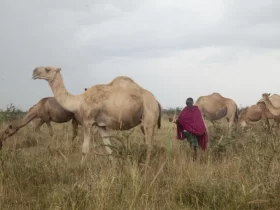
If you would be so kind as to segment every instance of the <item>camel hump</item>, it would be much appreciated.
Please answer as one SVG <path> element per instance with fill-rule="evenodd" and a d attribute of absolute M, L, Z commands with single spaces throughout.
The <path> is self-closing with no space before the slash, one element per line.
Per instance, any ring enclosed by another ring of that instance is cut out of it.
<path fill-rule="evenodd" d="M 132 89 L 136 89 L 143 90 L 143 88 L 139 85 L 132 79 L 130 77 L 124 76 L 119 76 L 117 77 L 110 82 L 109 85 L 117 87 L 117 86 L 120 87 Z"/>
<path fill-rule="evenodd" d="M 29 108 L 28 112 L 32 111 L 30 110 L 35 111 L 33 110 L 37 109 L 43 105 L 51 98 L 53 97 L 46 97 L 41 99 L 36 103 L 36 104 Z"/>
<path fill-rule="evenodd" d="M 132 78 L 125 76 L 119 76 L 115 78 L 112 80 L 112 84 L 114 81 L 122 80 L 123 81 L 129 81 L 134 83 L 135 82 Z"/>
<path fill-rule="evenodd" d="M 133 84 L 137 84 L 136 83 L 132 78 L 125 76 L 119 76 L 115 78 L 109 83 L 109 85 L 113 85 L 118 84 L 125 82 Z"/>
<path fill-rule="evenodd" d="M 210 96 L 209 94 L 209 98 L 216 98 L 223 101 L 231 100 L 233 99 L 227 98 L 223 96 L 219 93 L 215 92 L 213 92 Z"/>
<path fill-rule="evenodd" d="M 228 100 L 232 100 L 224 97 L 220 94 L 216 92 L 212 92 L 214 93 L 208 95 L 202 96 L 201 96 L 196 100 L 195 105 L 199 105 L 199 104 L 201 105 L 203 103 L 212 103 L 210 104 L 214 103 L 223 102 L 225 103 Z"/>
<path fill-rule="evenodd" d="M 220 93 L 216 92 L 214 92 L 208 96 L 216 96 L 223 97 Z"/>

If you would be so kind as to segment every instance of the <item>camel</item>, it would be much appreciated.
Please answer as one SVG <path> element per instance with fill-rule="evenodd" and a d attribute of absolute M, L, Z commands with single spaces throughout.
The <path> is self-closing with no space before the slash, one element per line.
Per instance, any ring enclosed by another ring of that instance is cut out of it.
<path fill-rule="evenodd" d="M 65 88 L 61 72 L 61 68 L 41 66 L 35 68 L 32 75 L 33 79 L 42 79 L 47 81 L 55 97 L 60 105 L 65 109 L 74 113 L 79 122 L 82 124 L 84 131 L 84 141 L 82 147 L 82 152 L 81 165 L 85 162 L 89 149 L 91 136 L 90 133 L 92 126 L 96 127 L 105 145 L 111 145 L 110 139 L 108 133 L 108 128 L 114 130 L 128 130 L 141 124 L 143 126 L 145 135 L 145 141 L 148 147 L 145 165 L 149 164 L 152 146 L 152 142 L 156 126 L 160 129 L 161 119 L 161 107 L 152 93 L 138 85 L 135 81 L 128 77 L 124 76 L 117 77 L 107 84 L 99 84 L 89 87 L 86 91 L 79 95 L 72 95 Z M 111 147 L 105 146 L 108 155 L 114 166 Z"/>
<path fill-rule="evenodd" d="M 238 124 L 243 128 L 245 128 L 247 124 L 249 124 L 257 122 L 260 120 L 262 120 L 269 130 L 270 128 L 269 119 L 274 119 L 274 120 L 277 124 L 277 126 L 279 126 L 280 120 L 280 116 L 278 117 L 271 114 L 263 101 L 259 101 L 258 103 L 249 107 L 247 107 L 243 110 L 241 112 L 238 118 Z"/>
<path fill-rule="evenodd" d="M 280 107 L 280 95 L 276 94 L 271 95 L 269 92 L 268 96 L 271 103 L 276 107 Z M 260 102 L 264 102 L 263 96 L 257 103 Z"/>
<path fill-rule="evenodd" d="M 280 117 L 280 107 L 275 104 L 277 103 L 273 104 L 271 100 L 272 97 L 270 93 L 263 93 L 262 95 L 262 99 L 260 100 L 263 100 L 270 113 L 275 116 Z M 276 95 L 275 98 L 278 96 L 275 94 L 273 95 Z M 279 100 L 278 103 L 280 102 Z"/>
<path fill-rule="evenodd" d="M 5 140 L 9 137 L 15 134 L 18 130 L 26 125 L 34 119 L 38 119 L 40 120 L 36 126 L 35 131 L 36 132 L 38 132 L 43 124 L 46 123 L 49 129 L 49 133 L 52 137 L 54 133 L 50 122 L 63 123 L 67 122 L 72 119 L 72 127 L 73 131 L 72 140 L 74 140 L 77 135 L 77 131 L 79 122 L 75 118 L 74 114 L 64 109 L 57 101 L 54 97 L 45 97 L 47 98 L 42 98 L 38 103 L 31 107 L 22 119 L 17 120 L 10 123 L 0 136 L 0 140 L 1 142 Z"/>
<path fill-rule="evenodd" d="M 199 107 L 205 118 L 209 119 L 215 127 L 214 122 L 214 121 L 222 119 L 225 116 L 228 123 L 228 135 L 231 135 L 233 123 L 238 121 L 238 109 L 237 105 L 232 99 L 223 97 L 223 96 L 218 93 L 215 92 L 211 94 L 206 96 L 200 96 L 196 101 L 194 105 L 200 106 Z"/>
<path fill-rule="evenodd" d="M 142 132 L 145 136 L 145 133 L 143 125 L 142 124 L 140 128 Z M 159 129 L 161 126 L 161 121 L 159 118 L 158 125 Z M 160 110 L 162 110 L 161 104 L 157 101 L 158 105 Z M 85 91 L 87 91 L 87 88 L 84 88 Z M 161 117 L 161 116 L 160 115 L 160 117 Z M 145 140 L 145 139 L 144 138 L 144 140 Z M 146 141 L 145 142 L 146 144 Z"/>

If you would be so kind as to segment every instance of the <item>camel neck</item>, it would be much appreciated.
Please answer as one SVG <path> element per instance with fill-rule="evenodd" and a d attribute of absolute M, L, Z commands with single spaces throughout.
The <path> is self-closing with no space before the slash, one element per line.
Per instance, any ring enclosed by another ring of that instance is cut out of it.
<path fill-rule="evenodd" d="M 63 79 L 61 74 L 58 72 L 56 75 L 56 76 L 49 84 L 51 88 L 55 98 L 62 107 L 66 110 L 70 111 L 71 112 L 75 112 L 78 108 L 79 110 L 80 100 L 80 96 L 78 95 L 73 95 L 69 93 L 66 89 L 64 85 Z"/>
<path fill-rule="evenodd" d="M 19 120 L 14 123 L 14 126 L 18 129 L 24 126 L 34 119 L 35 118 L 37 117 L 35 107 L 32 107 L 25 115 L 22 119 Z"/>

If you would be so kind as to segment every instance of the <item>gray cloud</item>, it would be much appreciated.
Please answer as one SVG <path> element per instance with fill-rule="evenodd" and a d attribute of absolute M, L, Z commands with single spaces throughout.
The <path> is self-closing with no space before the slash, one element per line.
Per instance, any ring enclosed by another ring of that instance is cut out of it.
<path fill-rule="evenodd" d="M 0 94 L 1 98 L 0 103 L 1 108 L 12 102 L 26 110 L 43 97 L 53 95 L 46 82 L 31 80 L 32 69 L 40 65 L 53 65 L 62 67 L 62 72 L 66 87 L 71 92 L 78 95 L 83 89 L 97 83 L 103 83 L 108 82 L 118 75 L 125 75 L 133 77 L 139 84 L 153 92 L 164 107 L 183 105 L 186 97 L 191 96 L 196 97 L 216 91 L 228 97 L 232 97 L 239 104 L 250 105 L 259 99 L 262 92 L 278 92 L 277 79 L 280 62 L 279 58 L 280 16 L 279 12 L 280 2 L 276 0 L 272 1 L 250 0 L 246 1 L 234 0 L 224 1 L 192 0 L 187 2 L 182 0 L 173 1 L 157 0 L 145 1 L 103 0 L 88 0 L 76 1 L 72 0 L 50 1 L 28 0 L 24 1 L 8 1 L 0 4 L 0 21 L 1 27 L 0 51 L 1 61 Z M 265 80 L 264 74 L 271 77 Z"/>

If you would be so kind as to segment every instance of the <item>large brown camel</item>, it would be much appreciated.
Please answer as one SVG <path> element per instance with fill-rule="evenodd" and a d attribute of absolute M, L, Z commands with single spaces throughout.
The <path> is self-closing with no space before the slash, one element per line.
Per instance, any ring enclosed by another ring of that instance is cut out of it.
<path fill-rule="evenodd" d="M 277 126 L 279 126 L 280 118 L 280 116 L 278 117 L 271 114 L 263 101 L 259 101 L 258 103 L 249 107 L 247 107 L 243 110 L 240 113 L 238 119 L 238 124 L 243 128 L 244 128 L 249 124 L 255 123 L 259 121 L 260 120 L 262 120 L 265 125 L 266 125 L 269 130 L 270 128 L 269 119 L 273 119 L 277 124 Z"/>
<path fill-rule="evenodd" d="M 262 100 L 265 102 L 266 106 L 271 114 L 278 117 L 279 116 L 280 118 L 280 107 L 277 106 L 272 103 L 270 98 L 273 96 L 273 95 L 270 97 L 271 94 L 269 93 L 263 93 L 262 96 Z"/>
<path fill-rule="evenodd" d="M 123 76 L 117 77 L 108 84 L 98 84 L 88 88 L 86 91 L 79 95 L 72 95 L 66 90 L 61 73 L 60 74 L 61 68 L 40 66 L 42 67 L 36 67 L 33 71 L 33 79 L 45 79 L 49 84 L 55 97 L 64 109 L 74 113 L 76 117 L 82 124 L 84 131 L 84 142 L 82 148 L 82 155 L 81 164 L 84 163 L 88 153 L 91 139 L 90 132 L 93 126 L 95 126 L 99 132 L 105 145 L 111 144 L 107 129 L 108 128 L 115 130 L 128 130 L 140 124 L 143 126 L 145 135 L 145 140 L 148 146 L 146 161 L 146 166 L 149 163 L 153 137 L 156 126 L 160 129 L 161 115 L 161 108 L 153 94 L 147 90 L 142 88 L 135 82 L 131 78 Z M 106 151 L 110 154 L 112 153 L 111 147 L 105 146 Z M 112 155 L 109 159 L 113 160 Z"/>
<path fill-rule="evenodd" d="M 74 140 L 77 135 L 78 124 L 79 124 L 74 115 L 74 114 L 64 109 L 57 101 L 54 97 L 47 97 L 42 99 L 36 104 L 30 108 L 23 118 L 18 120 L 12 121 L 0 135 L 0 138 L 1 142 L 5 140 L 9 137 L 15 134 L 18 130 L 26 125 L 34 119 L 40 119 L 40 120 L 36 126 L 35 131 L 38 132 L 43 124 L 46 123 L 49 129 L 49 133 L 52 137 L 54 133 L 50 122 L 63 123 L 67 122 L 72 119 L 72 127 L 73 131 L 72 140 Z"/>
<path fill-rule="evenodd" d="M 224 117 L 225 117 L 228 122 L 228 135 L 231 135 L 233 123 L 238 121 L 238 109 L 237 105 L 232 99 L 223 97 L 223 96 L 218 93 L 215 92 L 211 94 L 206 96 L 200 96 L 196 101 L 194 105 L 200 106 L 199 107 L 205 117 L 211 121 L 214 126 L 214 121 L 219 120 Z"/>

